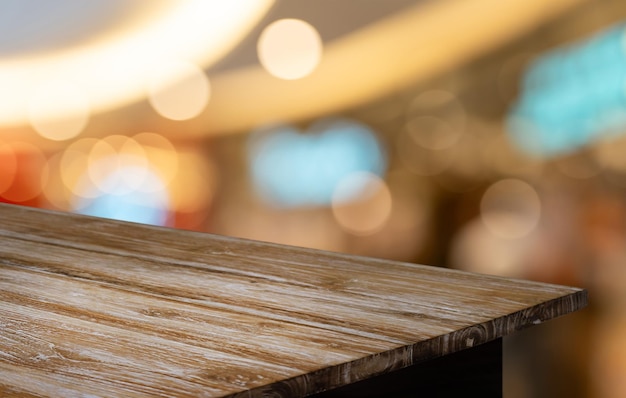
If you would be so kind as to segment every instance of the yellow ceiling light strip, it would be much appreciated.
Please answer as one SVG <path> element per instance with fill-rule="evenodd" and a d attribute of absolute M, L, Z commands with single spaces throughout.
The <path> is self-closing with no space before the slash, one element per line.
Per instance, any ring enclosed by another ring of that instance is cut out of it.
<path fill-rule="evenodd" d="M 298 120 L 334 112 L 369 101 L 398 89 L 449 70 L 515 38 L 587 0 L 448 0 L 422 3 L 334 42 L 326 44 L 321 62 L 311 75 L 296 81 L 284 81 L 270 75 L 260 67 L 249 67 L 212 76 L 212 102 L 205 113 L 184 128 L 188 136 L 243 131 L 253 126 L 278 120 Z"/>

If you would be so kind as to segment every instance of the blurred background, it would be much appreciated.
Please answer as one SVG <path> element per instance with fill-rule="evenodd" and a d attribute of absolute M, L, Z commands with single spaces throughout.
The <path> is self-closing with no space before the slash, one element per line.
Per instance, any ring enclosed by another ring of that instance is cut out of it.
<path fill-rule="evenodd" d="M 0 3 L 0 200 L 4 202 L 471 271 L 584 287 L 590 291 L 590 306 L 583 311 L 519 333 L 505 342 L 505 397 L 626 397 L 626 133 L 626 12 L 623 0 L 290 0 L 106 0 L 6 0 Z"/>

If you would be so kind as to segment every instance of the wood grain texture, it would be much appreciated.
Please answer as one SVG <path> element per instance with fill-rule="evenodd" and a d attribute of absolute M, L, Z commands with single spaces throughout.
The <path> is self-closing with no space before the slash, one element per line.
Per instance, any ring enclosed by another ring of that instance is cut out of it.
<path fill-rule="evenodd" d="M 299 397 L 328 390 L 497 339 L 514 331 L 576 310 L 587 304 L 586 290 L 468 273 L 439 268 L 360 257 L 205 234 L 134 224 L 2 204 L 0 213 L 0 396 L 43 397 Z"/>

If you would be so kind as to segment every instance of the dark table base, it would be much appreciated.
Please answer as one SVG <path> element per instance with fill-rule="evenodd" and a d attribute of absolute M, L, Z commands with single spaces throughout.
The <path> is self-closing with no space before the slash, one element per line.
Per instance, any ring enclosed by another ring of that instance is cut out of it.
<path fill-rule="evenodd" d="M 423 362 L 406 368 L 312 396 L 318 398 L 382 397 L 386 398 L 397 397 L 482 397 L 502 397 L 502 338 L 490 342 L 457 352 L 446 356 Z"/>

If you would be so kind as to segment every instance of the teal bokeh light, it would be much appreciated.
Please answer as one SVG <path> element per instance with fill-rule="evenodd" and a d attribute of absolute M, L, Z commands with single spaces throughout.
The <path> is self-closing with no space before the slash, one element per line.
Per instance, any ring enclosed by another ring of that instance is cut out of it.
<path fill-rule="evenodd" d="M 139 223 L 163 226 L 167 225 L 168 218 L 169 196 L 165 186 L 158 176 L 150 171 L 135 167 L 127 167 L 116 171 L 109 175 L 103 184 L 106 189 L 96 196 L 81 197 L 75 205 L 75 211 L 80 214 Z M 136 175 L 141 177 L 136 186 L 130 186 L 123 180 L 129 176 Z"/>
<path fill-rule="evenodd" d="M 249 149 L 250 169 L 256 191 L 268 202 L 281 207 L 320 206 L 328 205 L 331 201 L 334 189 L 341 180 L 354 172 L 365 171 L 382 176 L 386 168 L 386 158 L 382 147 L 374 132 L 366 125 L 346 119 L 330 119 L 316 123 L 307 132 L 302 132 L 291 126 L 281 126 L 257 132 L 250 137 Z M 355 191 L 361 187 L 355 187 Z"/>
<path fill-rule="evenodd" d="M 622 132 L 626 127 L 626 25 L 622 24 L 600 33 L 586 41 L 558 49 L 539 58 L 531 64 L 522 81 L 520 98 L 510 112 L 507 119 L 507 127 L 514 143 L 523 150 L 533 155 L 544 156 L 557 155 L 573 151 L 601 137 Z"/>

